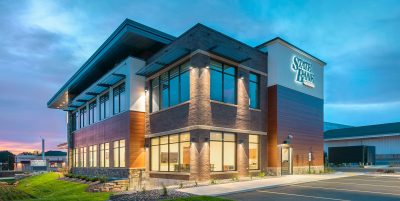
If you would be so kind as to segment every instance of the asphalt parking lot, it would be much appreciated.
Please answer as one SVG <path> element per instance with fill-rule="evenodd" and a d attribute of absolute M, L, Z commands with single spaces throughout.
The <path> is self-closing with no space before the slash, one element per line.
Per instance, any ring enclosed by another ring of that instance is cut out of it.
<path fill-rule="evenodd" d="M 379 201 L 383 201 L 400 200 L 400 177 L 372 176 L 363 175 L 361 176 L 356 176 L 334 179 L 312 182 L 272 188 L 268 188 L 247 192 L 238 193 L 222 196 L 222 197 L 234 200 L 258 201 L 265 200 L 283 201 L 290 200 L 302 201 L 305 200 L 331 200 L 342 201 L 346 200 Z"/>

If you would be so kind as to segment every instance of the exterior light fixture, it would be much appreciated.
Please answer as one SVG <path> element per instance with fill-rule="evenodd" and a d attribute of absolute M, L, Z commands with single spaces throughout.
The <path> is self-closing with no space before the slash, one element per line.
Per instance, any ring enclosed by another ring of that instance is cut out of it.
<path fill-rule="evenodd" d="M 208 69 L 211 67 L 207 66 L 204 68 Z"/>
<path fill-rule="evenodd" d="M 244 142 L 243 138 L 242 140 L 241 138 L 238 142 L 239 144 L 243 144 Z"/>
<path fill-rule="evenodd" d="M 189 70 L 192 70 L 194 68 L 191 66 L 190 65 Z"/>
<path fill-rule="evenodd" d="M 209 142 L 209 138 L 205 138 L 204 141 L 205 142 Z"/>
<path fill-rule="evenodd" d="M 150 144 L 149 146 L 149 143 L 145 143 L 144 146 L 145 148 L 149 148 Z"/>

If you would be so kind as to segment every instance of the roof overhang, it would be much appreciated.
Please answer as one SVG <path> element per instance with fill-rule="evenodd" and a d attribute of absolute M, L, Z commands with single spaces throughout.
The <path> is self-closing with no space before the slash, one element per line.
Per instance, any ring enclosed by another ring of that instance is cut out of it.
<path fill-rule="evenodd" d="M 129 56 L 136 57 L 140 59 L 146 60 L 165 46 L 171 43 L 175 38 L 175 37 L 152 28 L 146 26 L 128 19 L 126 19 L 99 48 L 82 66 L 61 88 L 48 102 L 47 105 L 50 108 L 61 109 L 66 108 L 75 97 L 85 90 L 97 80 L 106 74 L 123 60 Z"/>
<path fill-rule="evenodd" d="M 374 138 L 391 137 L 396 136 L 400 136 L 400 133 L 388 133 L 390 134 L 385 134 L 369 135 L 359 136 L 345 137 L 329 138 L 325 138 L 324 141 L 334 141 L 349 140 L 366 139 Z"/>
<path fill-rule="evenodd" d="M 325 64 L 327 63 L 323 61 L 305 51 L 292 44 L 285 40 L 279 37 L 275 37 L 277 38 L 272 39 L 257 46 L 255 48 L 260 50 L 264 52 L 263 49 L 264 49 L 268 46 L 275 43 L 279 43 L 293 50 L 294 51 L 299 53 L 313 60 L 323 66 L 327 65 Z"/>

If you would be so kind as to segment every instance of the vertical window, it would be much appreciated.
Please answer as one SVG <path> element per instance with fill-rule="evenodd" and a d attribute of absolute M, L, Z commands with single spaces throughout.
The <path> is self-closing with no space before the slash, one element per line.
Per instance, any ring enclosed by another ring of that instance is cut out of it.
<path fill-rule="evenodd" d="M 169 71 L 170 73 L 169 77 L 170 87 L 170 96 L 169 94 L 170 100 L 170 106 L 173 106 L 178 104 L 179 102 L 179 67 L 176 67 Z"/>
<path fill-rule="evenodd" d="M 159 105 L 160 101 L 159 94 L 160 93 L 159 88 L 159 79 L 158 77 L 151 80 L 151 112 L 155 112 L 159 110 Z"/>
<path fill-rule="evenodd" d="M 125 140 L 121 140 L 117 141 L 114 141 L 114 145 L 113 149 L 114 155 L 114 167 L 125 167 Z"/>
<path fill-rule="evenodd" d="M 86 147 L 82 147 L 80 153 L 81 153 L 80 160 L 80 167 L 86 167 L 87 165 L 86 166 L 87 160 L 87 149 Z"/>
<path fill-rule="evenodd" d="M 125 95 L 125 83 L 123 83 L 113 89 L 113 108 L 114 114 L 117 114 L 121 112 L 125 109 L 125 102 L 126 104 Z"/>
<path fill-rule="evenodd" d="M 236 169 L 236 137 L 234 133 L 211 132 L 210 133 L 210 159 L 211 171 L 232 171 Z"/>
<path fill-rule="evenodd" d="M 109 94 L 107 91 L 106 94 L 102 95 L 100 98 L 100 108 L 99 106 L 100 119 L 102 120 L 108 117 L 109 115 Z"/>
<path fill-rule="evenodd" d="M 170 107 L 189 100 L 190 98 L 190 81 L 189 66 L 189 62 L 188 62 L 176 67 L 175 67 L 168 71 L 164 73 L 159 77 L 153 79 L 150 84 L 151 86 L 151 111 L 153 112 Z"/>
<path fill-rule="evenodd" d="M 190 76 L 189 71 L 190 67 L 189 62 L 187 62 L 180 66 L 180 102 L 185 102 L 189 100 L 190 100 Z"/>
<path fill-rule="evenodd" d="M 165 171 L 186 172 L 190 170 L 190 133 L 182 133 L 180 134 L 174 134 L 172 135 L 153 138 L 151 140 L 151 171 Z"/>
<path fill-rule="evenodd" d="M 90 103 L 89 106 L 89 124 L 93 124 L 96 120 L 95 121 L 96 117 L 95 119 L 96 114 L 95 116 L 96 112 L 96 105 L 97 107 L 96 101 L 94 101 Z"/>
<path fill-rule="evenodd" d="M 97 165 L 97 146 L 95 145 L 93 145 L 89 147 L 89 166 L 92 167 L 96 167 Z"/>
<path fill-rule="evenodd" d="M 219 101 L 227 103 L 236 104 L 236 85 L 237 87 L 236 78 L 236 68 L 232 66 L 214 61 L 210 61 L 210 98 L 213 100 Z"/>
<path fill-rule="evenodd" d="M 80 129 L 80 124 L 79 113 L 77 110 L 75 113 L 75 129 L 76 131 L 79 127 Z"/>
<path fill-rule="evenodd" d="M 82 128 L 86 126 L 87 124 L 87 113 L 86 106 L 85 106 L 81 109 L 80 110 L 80 128 Z"/>
<path fill-rule="evenodd" d="M 167 72 L 163 74 L 162 74 L 160 78 L 161 94 L 161 109 L 164 109 L 169 107 L 169 85 L 168 72 Z"/>
<path fill-rule="evenodd" d="M 259 75 L 252 73 L 250 73 L 249 76 L 249 96 L 250 108 L 253 108 L 258 109 L 259 107 L 259 90 L 260 86 Z"/>
<path fill-rule="evenodd" d="M 74 131 L 77 129 L 77 122 L 76 118 L 77 116 L 77 112 L 73 112 L 71 115 L 71 130 Z"/>
<path fill-rule="evenodd" d="M 109 167 L 109 143 L 102 143 L 104 144 L 100 144 L 100 167 Z"/>
<path fill-rule="evenodd" d="M 159 138 L 157 137 L 151 139 L 151 170 L 154 171 L 159 171 Z"/>
<path fill-rule="evenodd" d="M 160 171 L 168 171 L 168 136 L 162 136 L 164 137 L 160 137 Z"/>
<path fill-rule="evenodd" d="M 257 135 L 249 135 L 249 168 L 250 170 L 254 170 L 259 169 L 259 136 Z"/>
<path fill-rule="evenodd" d="M 74 148 L 74 167 L 79 167 L 79 160 L 78 149 L 76 148 Z"/>

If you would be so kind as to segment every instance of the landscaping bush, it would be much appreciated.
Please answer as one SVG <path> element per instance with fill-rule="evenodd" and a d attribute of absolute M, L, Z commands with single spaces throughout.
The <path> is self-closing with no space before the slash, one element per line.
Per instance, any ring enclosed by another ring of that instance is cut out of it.
<path fill-rule="evenodd" d="M 258 177 L 262 177 L 260 178 L 265 177 L 265 172 L 260 171 L 258 174 Z"/>
<path fill-rule="evenodd" d="M 168 190 L 166 186 L 165 187 L 164 183 L 162 183 L 162 195 L 164 196 L 168 196 Z"/>

